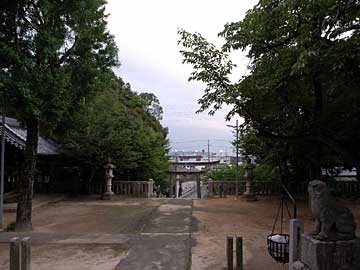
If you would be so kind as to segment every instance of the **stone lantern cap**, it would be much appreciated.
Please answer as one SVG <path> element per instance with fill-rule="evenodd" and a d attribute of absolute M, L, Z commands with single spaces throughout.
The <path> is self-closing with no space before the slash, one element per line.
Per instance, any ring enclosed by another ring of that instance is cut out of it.
<path fill-rule="evenodd" d="M 249 157 L 248 159 L 247 157 L 246 162 L 244 166 L 244 169 L 253 169 L 255 166 L 251 163 L 251 159 Z"/>
<path fill-rule="evenodd" d="M 117 167 L 115 165 L 110 162 L 112 162 L 111 158 L 108 158 L 108 163 L 105 165 L 104 166 L 105 169 L 113 169 Z"/>

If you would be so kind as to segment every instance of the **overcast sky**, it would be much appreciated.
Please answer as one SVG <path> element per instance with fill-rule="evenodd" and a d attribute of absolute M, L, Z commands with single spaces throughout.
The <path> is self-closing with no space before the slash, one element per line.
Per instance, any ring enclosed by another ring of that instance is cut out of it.
<path fill-rule="evenodd" d="M 192 70 L 191 66 L 182 64 L 182 58 L 179 52 L 177 29 L 182 28 L 191 32 L 199 32 L 210 41 L 218 45 L 222 45 L 222 40 L 216 36 L 222 30 L 225 23 L 241 20 L 245 15 L 246 11 L 254 6 L 257 2 L 256 0 L 224 0 L 220 1 L 192 0 L 108 0 L 107 12 L 109 15 L 109 31 L 114 35 L 119 49 L 119 56 L 121 63 L 121 67 L 115 70 L 118 75 L 131 85 L 133 90 L 139 92 L 152 92 L 158 97 L 164 110 L 163 125 L 169 128 L 169 137 L 172 148 L 181 151 L 206 149 L 207 142 L 209 138 L 212 151 L 230 151 L 230 144 L 226 142 L 233 140 L 233 134 L 226 124 L 235 124 L 235 119 L 229 122 L 225 122 L 226 109 L 218 112 L 213 116 L 209 116 L 205 113 L 194 114 L 199 107 L 197 101 L 203 94 L 204 85 L 200 83 L 187 81 Z M 248 61 L 243 53 L 237 53 L 232 60 L 238 65 L 236 73 L 237 77 L 245 74 Z"/>

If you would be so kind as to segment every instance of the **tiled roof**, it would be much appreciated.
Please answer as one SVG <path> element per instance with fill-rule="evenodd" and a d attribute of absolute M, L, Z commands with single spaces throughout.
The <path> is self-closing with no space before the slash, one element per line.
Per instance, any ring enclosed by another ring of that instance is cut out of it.
<path fill-rule="evenodd" d="M 21 127 L 21 126 L 17 120 L 13 118 L 6 117 L 5 122 L 5 140 L 16 147 L 21 149 L 25 149 L 27 132 L 25 128 Z M 60 146 L 56 143 L 51 140 L 43 138 L 42 136 L 39 136 L 38 147 L 38 155 L 54 155 L 58 154 Z M 2 133 L 2 124 L 0 120 L 0 130 Z"/>

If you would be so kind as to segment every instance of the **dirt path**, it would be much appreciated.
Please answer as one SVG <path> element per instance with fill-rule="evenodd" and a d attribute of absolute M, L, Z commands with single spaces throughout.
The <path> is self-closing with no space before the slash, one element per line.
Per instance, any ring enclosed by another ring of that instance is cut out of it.
<path fill-rule="evenodd" d="M 29 233 L 0 233 L 0 270 L 9 270 L 9 248 L 8 240 L 15 236 L 32 236 L 32 268 L 38 270 L 67 270 L 71 269 L 84 270 L 106 270 L 115 269 L 119 262 L 128 254 L 129 246 L 129 238 L 126 234 L 135 234 L 141 232 L 145 220 L 147 220 L 160 203 L 155 201 L 149 201 L 145 203 L 141 200 L 127 200 L 106 202 L 95 200 L 77 199 L 48 204 L 35 209 L 33 213 L 33 231 Z M 8 222 L 15 217 L 13 213 L 7 213 Z"/>
<path fill-rule="evenodd" d="M 15 236 L 31 236 L 33 245 L 32 268 L 38 270 L 46 270 L 50 268 L 54 270 L 82 269 L 107 270 L 113 269 L 130 270 L 150 270 L 155 269 L 178 270 L 188 269 L 191 261 L 190 247 L 191 243 L 190 237 L 192 201 L 188 200 L 172 200 L 140 199 L 116 200 L 108 202 L 96 200 L 77 199 L 79 200 L 64 201 L 40 207 L 34 211 L 33 220 L 34 231 L 27 233 L 0 233 L 0 270 L 8 269 L 9 260 L 8 255 L 9 240 Z"/>
<path fill-rule="evenodd" d="M 32 244 L 32 269 L 43 269 L 66 270 L 72 269 L 81 270 L 111 270 L 115 268 L 119 261 L 127 255 L 127 247 L 118 244 L 110 245 L 88 244 L 51 244 L 48 243 L 44 244 Z M 8 244 L 0 244 L 0 270 L 9 270 Z"/>
<path fill-rule="evenodd" d="M 195 240 L 195 245 L 192 249 L 192 270 L 203 270 L 208 269 L 215 270 L 226 269 L 225 240 L 227 235 L 239 235 L 243 237 L 244 255 L 244 270 L 276 270 L 285 269 L 282 264 L 275 263 L 268 254 L 266 248 L 266 239 L 268 234 L 270 234 L 279 202 L 279 198 L 261 197 L 258 202 L 251 202 L 237 201 L 233 198 L 221 199 L 199 200 L 194 201 L 193 217 L 194 217 L 193 239 Z M 307 208 L 305 200 L 298 204 L 298 217 L 302 219 L 305 223 L 305 231 L 309 231 L 312 224 L 311 216 Z M 360 204 L 355 202 L 351 206 L 358 223 L 360 222 Z M 284 231 L 288 232 L 288 220 L 284 224 Z M 280 223 L 276 230 L 280 230 Z M 358 226 L 358 236 L 360 233 L 360 229 Z"/>
<path fill-rule="evenodd" d="M 70 269 L 89 270 L 108 270 L 112 269 L 123 270 L 189 270 L 191 265 L 191 270 L 224 270 L 226 265 L 225 250 L 225 240 L 227 235 L 241 235 L 244 240 L 244 256 L 245 270 L 276 270 L 285 269 L 282 265 L 274 262 L 266 252 L 266 237 L 270 233 L 279 201 L 279 197 L 260 197 L 258 202 L 242 202 L 230 197 L 224 199 L 192 200 L 170 199 L 132 199 L 116 198 L 112 201 L 102 201 L 92 198 L 84 198 L 62 201 L 37 208 L 34 212 L 33 221 L 34 231 L 30 233 L 0 233 L 0 270 L 8 270 L 8 240 L 17 235 L 24 236 L 31 235 L 33 243 L 33 270 L 66 270 Z M 305 230 L 308 231 L 312 221 L 305 202 L 299 202 L 298 215 L 305 223 Z M 358 225 L 360 223 L 360 201 L 350 203 Z M 288 223 L 284 222 L 284 231 L 287 231 Z M 8 213 L 8 221 L 15 217 Z M 358 235 L 360 235 L 360 226 L 358 226 Z"/>

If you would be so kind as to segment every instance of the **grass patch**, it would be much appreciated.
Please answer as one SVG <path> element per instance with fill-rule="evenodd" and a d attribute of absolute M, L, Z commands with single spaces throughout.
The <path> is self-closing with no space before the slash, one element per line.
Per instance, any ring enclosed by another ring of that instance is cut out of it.
<path fill-rule="evenodd" d="M 9 231 L 7 232 L 11 231 L 14 231 L 16 226 L 16 222 L 14 221 L 10 223 L 9 223 L 5 229 L 5 231 Z"/>

